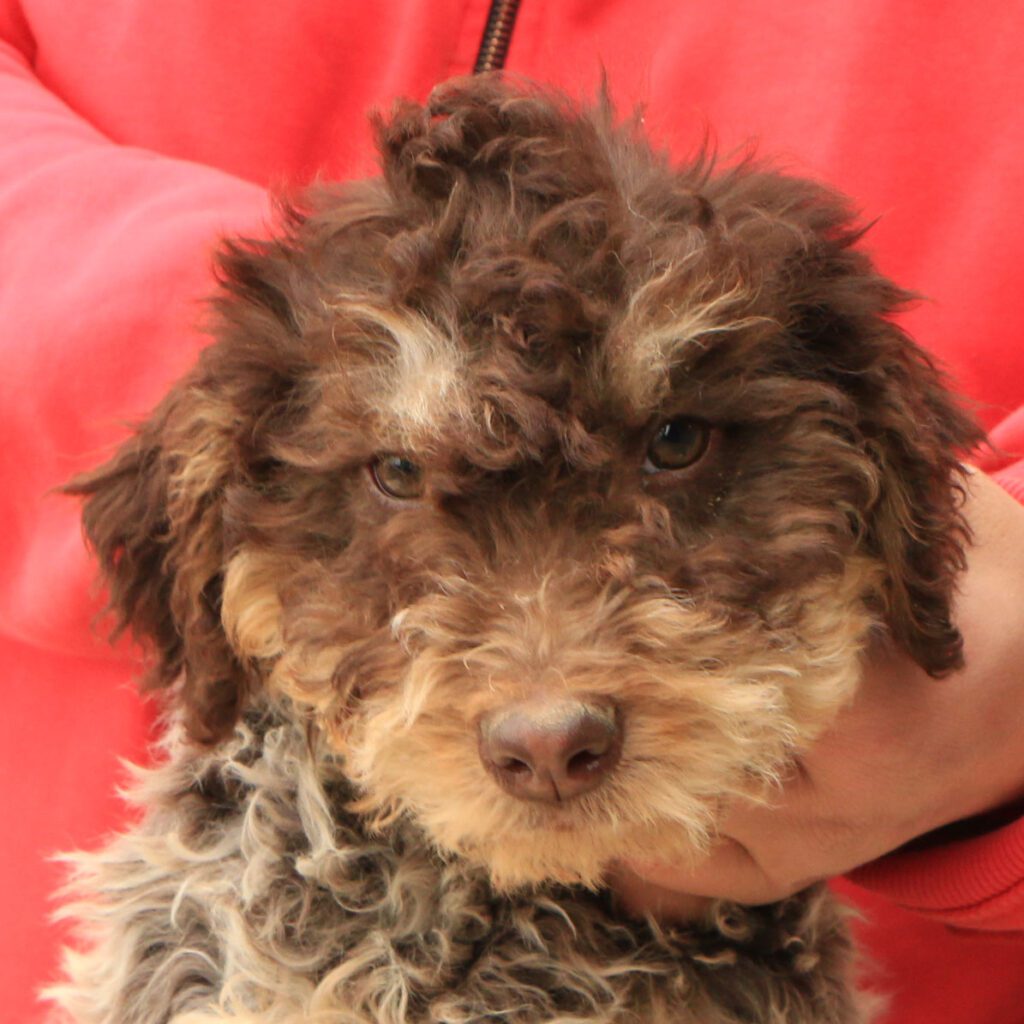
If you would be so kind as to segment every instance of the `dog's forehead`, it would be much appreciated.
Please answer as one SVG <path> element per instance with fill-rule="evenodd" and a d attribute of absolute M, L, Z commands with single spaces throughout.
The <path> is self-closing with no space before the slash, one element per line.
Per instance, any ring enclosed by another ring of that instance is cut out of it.
<path fill-rule="evenodd" d="M 677 267 L 658 272 L 625 297 L 612 322 L 596 327 L 588 345 L 557 338 L 547 373 L 518 349 L 513 320 L 504 332 L 491 332 L 483 346 L 469 333 L 456 308 L 441 317 L 406 308 L 357 303 L 349 308 L 376 337 L 386 357 L 358 375 L 364 398 L 372 405 L 384 445 L 414 452 L 457 442 L 472 446 L 493 429 L 497 402 L 505 407 L 505 428 L 550 416 L 553 439 L 569 416 L 608 428 L 637 426 L 656 416 L 671 398 L 672 382 L 726 333 L 740 331 L 762 318 L 743 314 L 745 294 L 739 285 L 706 280 L 697 288 L 681 283 Z"/>
<path fill-rule="evenodd" d="M 380 259 L 388 279 L 410 279 L 411 286 L 339 297 L 336 312 L 368 340 L 374 355 L 358 374 L 388 446 L 412 450 L 462 440 L 469 445 L 492 428 L 499 406 L 505 428 L 536 427 L 539 419 L 548 419 L 553 437 L 564 431 L 566 415 L 590 424 L 619 419 L 633 428 L 655 416 L 673 401 L 672 387 L 709 347 L 766 319 L 763 281 L 758 282 L 743 254 L 702 223 L 686 181 L 665 169 L 657 176 L 658 198 L 642 207 L 622 181 L 612 180 L 605 192 L 582 198 L 571 192 L 542 206 L 515 202 L 516 191 L 488 200 L 485 217 L 475 208 L 441 230 L 431 213 L 398 228 Z M 390 259 L 400 260 L 394 273 L 387 271 Z"/>

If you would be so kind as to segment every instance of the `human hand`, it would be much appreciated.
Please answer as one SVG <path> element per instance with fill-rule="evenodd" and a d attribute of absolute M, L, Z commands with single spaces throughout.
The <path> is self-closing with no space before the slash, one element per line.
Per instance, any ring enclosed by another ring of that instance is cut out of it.
<path fill-rule="evenodd" d="M 975 535 L 954 613 L 965 640 L 966 668 L 944 679 L 933 679 L 903 654 L 878 649 L 870 653 L 856 698 L 835 723 L 798 761 L 782 788 L 764 804 L 738 799 L 728 808 L 709 854 L 691 867 L 636 860 L 614 866 L 608 880 L 629 911 L 671 918 L 696 917 L 714 897 L 755 904 L 777 901 L 818 880 L 844 873 L 943 825 L 968 818 L 1024 796 L 1024 509 L 981 473 L 971 473 L 965 513 Z"/>

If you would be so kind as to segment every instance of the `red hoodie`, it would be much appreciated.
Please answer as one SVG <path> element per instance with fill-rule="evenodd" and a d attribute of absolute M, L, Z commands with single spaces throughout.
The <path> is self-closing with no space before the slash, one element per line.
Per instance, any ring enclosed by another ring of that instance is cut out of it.
<path fill-rule="evenodd" d="M 208 250 L 224 232 L 263 232 L 268 219 L 267 188 L 370 173 L 374 169 L 365 112 L 402 94 L 422 99 L 436 81 L 472 69 L 488 12 L 486 0 L 413 0 L 345 5 L 336 1 L 120 0 L 74 4 L 61 0 L 0 0 L 0 475 L 0 669 L 9 697 L 0 725 L 0 783 L 8 809 L 0 859 L 4 930 L 0 985 L 7 1020 L 37 1020 L 30 992 L 53 971 L 56 931 L 45 927 L 45 896 L 59 876 L 44 854 L 94 841 L 123 818 L 111 794 L 120 756 L 142 757 L 149 719 L 127 685 L 136 667 L 125 648 L 110 653 L 89 629 L 96 608 L 74 504 L 45 492 L 101 456 L 191 362 L 201 342 L 199 298 L 210 291 Z M 1015 0 L 997 0 L 981 8 L 907 0 L 737 1 L 687 5 L 675 0 L 523 0 L 507 57 L 510 71 L 592 95 L 604 67 L 622 106 L 644 102 L 649 132 L 680 156 L 694 150 L 709 124 L 724 154 L 755 141 L 793 170 L 836 183 L 878 220 L 869 243 L 883 271 L 930 298 L 905 317 L 910 331 L 943 360 L 1007 452 L 1024 450 L 1024 347 L 1016 339 L 1024 314 L 1024 235 L 1017 226 L 1024 195 L 1023 63 L 1024 11 Z M 888 1024 L 1020 1024 L 1024 1017 L 1024 825 L 1019 820 L 978 838 L 887 858 L 858 871 L 847 890 L 871 911 L 865 934 L 893 997 Z M 1019 464 L 1001 479 L 1024 501 L 1024 471 Z"/>

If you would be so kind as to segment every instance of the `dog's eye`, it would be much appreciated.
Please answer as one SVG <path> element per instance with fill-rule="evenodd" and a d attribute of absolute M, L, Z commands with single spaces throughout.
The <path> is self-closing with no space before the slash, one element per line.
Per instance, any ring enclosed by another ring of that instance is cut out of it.
<path fill-rule="evenodd" d="M 697 462 L 706 452 L 710 441 L 711 427 L 702 421 L 688 418 L 678 418 L 665 422 L 659 426 L 648 448 L 645 470 L 650 473 L 687 468 Z"/>
<path fill-rule="evenodd" d="M 402 500 L 412 500 L 422 497 L 425 489 L 424 473 L 421 467 L 402 455 L 380 455 L 370 466 L 370 472 L 377 487 L 387 496 Z"/>

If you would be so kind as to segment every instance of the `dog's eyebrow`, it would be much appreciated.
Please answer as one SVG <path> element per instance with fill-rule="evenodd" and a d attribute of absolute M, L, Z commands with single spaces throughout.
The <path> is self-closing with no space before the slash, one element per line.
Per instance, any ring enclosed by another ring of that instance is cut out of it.
<path fill-rule="evenodd" d="M 331 303 L 331 309 L 340 317 L 355 325 L 382 357 L 371 379 L 380 410 L 393 422 L 400 436 L 411 439 L 426 434 L 435 435 L 454 420 L 468 419 L 468 397 L 466 393 L 466 355 L 457 343 L 454 326 L 448 331 L 414 311 L 379 305 L 362 297 L 341 296 Z"/>
<path fill-rule="evenodd" d="M 710 275 L 693 278 L 679 264 L 673 264 L 648 280 L 633 294 L 623 316 L 610 336 L 606 357 L 609 385 L 630 408 L 639 411 L 655 407 L 668 390 L 671 370 L 680 364 L 694 347 L 703 349 L 718 334 L 738 331 L 773 321 L 767 316 L 747 312 L 755 291 L 740 278 L 726 285 Z"/>

